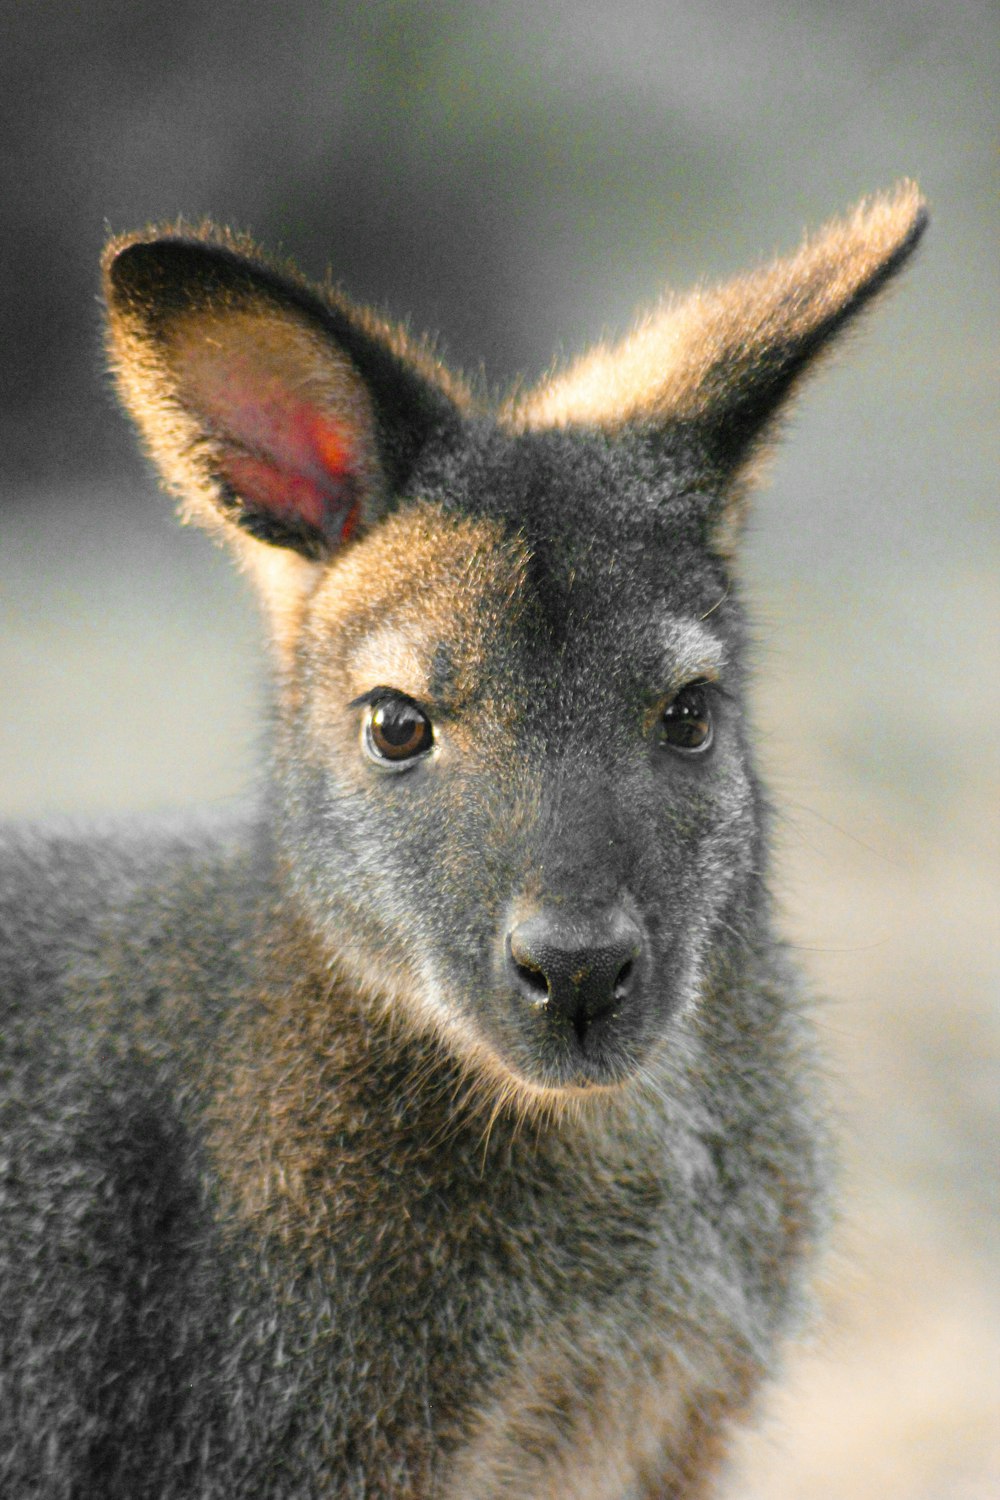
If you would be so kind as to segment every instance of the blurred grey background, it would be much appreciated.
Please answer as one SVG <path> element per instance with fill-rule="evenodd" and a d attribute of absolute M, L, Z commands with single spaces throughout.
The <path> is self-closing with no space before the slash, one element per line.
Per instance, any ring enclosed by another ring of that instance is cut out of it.
<path fill-rule="evenodd" d="M 96 264 L 106 232 L 205 214 L 246 229 L 317 276 L 329 266 L 352 294 L 440 334 L 450 359 L 500 386 L 629 323 L 661 290 L 746 269 L 872 191 L 913 175 L 931 200 L 932 230 L 903 284 L 802 401 L 755 511 L 743 567 L 760 623 L 760 739 L 784 811 L 778 880 L 790 934 L 824 1002 L 819 1012 L 844 1147 L 844 1210 L 820 1284 L 820 1317 L 733 1471 L 732 1494 L 764 1500 L 985 1500 L 1000 1493 L 1000 1295 L 998 1283 L 997 698 L 998 249 L 997 96 L 1000 14 L 994 0 L 753 0 L 444 3 L 242 2 L 6 3 L 0 45 L 0 319 L 5 375 L 0 402 L 0 813 L 24 816 L 160 807 L 238 795 L 255 780 L 258 688 L 266 667 L 253 606 L 222 554 L 173 523 L 112 400 L 102 364 Z"/>

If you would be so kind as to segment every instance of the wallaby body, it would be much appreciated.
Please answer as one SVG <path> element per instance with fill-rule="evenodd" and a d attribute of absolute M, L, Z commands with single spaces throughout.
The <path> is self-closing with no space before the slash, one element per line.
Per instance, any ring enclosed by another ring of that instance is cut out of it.
<path fill-rule="evenodd" d="M 745 1411 L 797 1307 L 801 1269 L 821 1218 L 823 1166 L 798 989 L 772 929 L 766 880 L 767 818 L 744 723 L 744 622 L 729 563 L 745 466 L 804 364 L 905 259 L 924 223 L 918 197 L 907 190 L 873 205 L 767 272 L 663 312 L 616 351 L 600 351 L 499 413 L 485 413 L 420 347 L 214 231 L 116 242 L 106 261 L 112 357 L 124 393 L 165 476 L 195 516 L 223 530 L 255 577 L 270 614 L 277 669 L 272 778 L 261 808 L 239 819 L 88 834 L 11 833 L 1 846 L 0 1491 L 38 1497 L 524 1497 L 636 1500 L 709 1494 L 732 1422 Z"/>

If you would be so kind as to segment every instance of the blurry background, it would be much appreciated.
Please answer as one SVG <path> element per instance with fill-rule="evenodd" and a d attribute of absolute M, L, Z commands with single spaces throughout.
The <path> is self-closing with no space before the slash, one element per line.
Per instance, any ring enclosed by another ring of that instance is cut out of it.
<path fill-rule="evenodd" d="M 235 795 L 254 780 L 261 655 L 253 607 L 220 552 L 174 525 L 109 394 L 100 349 L 96 262 L 107 231 L 208 214 L 246 229 L 317 276 L 329 266 L 352 293 L 440 333 L 451 359 L 500 385 L 629 322 L 662 289 L 745 269 L 869 192 L 912 174 L 930 197 L 933 226 L 915 265 L 849 351 L 805 396 L 755 513 L 744 568 L 760 621 L 759 719 L 764 752 L 785 812 L 779 873 L 789 931 L 824 1002 L 820 1015 L 844 1142 L 844 1213 L 822 1281 L 823 1316 L 739 1457 L 732 1494 L 764 1500 L 985 1500 L 1000 1493 L 1000 1289 L 997 1272 L 997 638 L 998 12 L 994 0 L 759 0 L 738 8 L 722 0 L 496 0 L 488 5 L 291 0 L 279 8 L 243 0 L 5 5 L 0 63 L 0 320 L 5 376 L 0 404 L 0 813 L 20 815 L 156 807 Z"/>

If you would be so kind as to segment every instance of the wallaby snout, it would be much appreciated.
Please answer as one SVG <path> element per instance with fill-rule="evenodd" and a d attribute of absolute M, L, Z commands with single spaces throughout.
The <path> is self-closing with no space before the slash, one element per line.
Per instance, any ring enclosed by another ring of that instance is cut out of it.
<path fill-rule="evenodd" d="M 620 907 L 614 907 L 577 920 L 557 909 L 543 909 L 515 925 L 507 934 L 505 948 L 509 971 L 518 992 L 531 1007 L 545 1011 L 546 1024 L 579 1052 L 581 1059 L 593 1059 L 595 1038 L 604 1037 L 635 988 L 644 953 L 643 935 L 637 923 Z"/>

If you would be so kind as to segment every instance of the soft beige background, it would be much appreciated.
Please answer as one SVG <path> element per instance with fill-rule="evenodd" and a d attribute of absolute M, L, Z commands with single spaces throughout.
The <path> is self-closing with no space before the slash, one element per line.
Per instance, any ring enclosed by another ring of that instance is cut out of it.
<path fill-rule="evenodd" d="M 455 358 L 501 382 L 628 320 L 664 286 L 743 269 L 872 189 L 913 174 L 929 193 L 934 221 L 924 251 L 889 303 L 804 398 L 755 510 L 743 568 L 759 619 L 757 719 L 782 814 L 779 883 L 791 936 L 816 990 L 844 1156 L 843 1213 L 821 1281 L 821 1313 L 809 1344 L 793 1353 L 762 1428 L 742 1446 L 731 1493 L 759 1500 L 991 1500 L 1000 1493 L 1000 1289 L 998 1285 L 997 634 L 997 9 L 990 3 L 725 3 L 347 4 L 92 5 L 23 7 L 0 53 L 3 395 L 0 399 L 0 813 L 21 816 L 161 807 L 240 795 L 254 781 L 263 654 L 253 607 L 225 558 L 202 537 L 174 527 L 101 383 L 94 266 L 105 229 L 212 211 L 279 243 L 317 275 L 329 262 L 353 292 L 442 331 Z"/>

